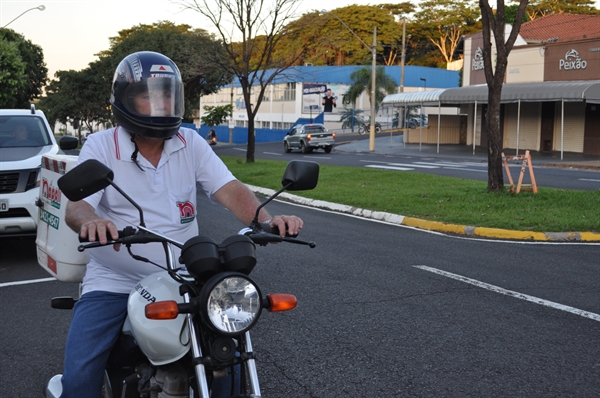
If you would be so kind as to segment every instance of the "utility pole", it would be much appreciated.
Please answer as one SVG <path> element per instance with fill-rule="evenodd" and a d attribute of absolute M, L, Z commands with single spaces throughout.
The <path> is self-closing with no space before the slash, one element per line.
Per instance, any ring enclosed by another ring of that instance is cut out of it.
<path fill-rule="evenodd" d="M 400 88 L 400 92 L 403 93 L 404 91 L 404 77 L 405 55 L 405 48 L 406 44 L 405 40 L 406 34 L 406 20 L 404 16 L 402 19 L 402 44 L 401 63 L 401 67 Z"/>

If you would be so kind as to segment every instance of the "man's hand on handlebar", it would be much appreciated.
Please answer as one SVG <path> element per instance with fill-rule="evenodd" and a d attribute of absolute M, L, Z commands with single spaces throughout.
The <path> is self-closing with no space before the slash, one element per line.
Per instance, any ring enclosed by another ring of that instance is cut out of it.
<path fill-rule="evenodd" d="M 278 215 L 272 217 L 269 223 L 270 227 L 276 227 L 279 231 L 280 236 L 285 237 L 286 235 L 286 230 L 288 236 L 297 236 L 302 228 L 303 226 L 303 221 L 297 216 Z"/>
<path fill-rule="evenodd" d="M 105 219 L 93 219 L 82 223 L 80 231 L 80 237 L 85 240 L 86 239 L 90 242 L 95 242 L 97 241 L 104 246 L 109 241 L 108 237 L 110 236 L 112 240 L 117 240 L 119 237 L 117 226 L 112 221 Z M 120 244 L 115 244 L 114 247 L 115 251 L 120 251 Z"/>

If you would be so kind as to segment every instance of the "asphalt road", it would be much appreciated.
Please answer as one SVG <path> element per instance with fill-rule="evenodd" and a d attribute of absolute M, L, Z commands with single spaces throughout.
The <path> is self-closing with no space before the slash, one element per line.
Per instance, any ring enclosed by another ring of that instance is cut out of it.
<path fill-rule="evenodd" d="M 264 397 L 506 397 L 599 397 L 600 389 L 600 245 L 572 243 L 561 244 L 488 241 L 452 237 L 276 202 L 267 205 L 272 214 L 298 214 L 306 223 L 300 237 L 317 242 L 317 248 L 282 243 L 257 249 L 259 264 L 252 274 L 264 293 L 286 292 L 297 295 L 299 304 L 295 310 L 278 314 L 264 313 L 252 334 Z M 38 397 L 45 380 L 62 368 L 62 353 L 70 316 L 69 312 L 48 308 L 52 296 L 76 294 L 77 286 L 53 281 L 24 284 L 15 283 L 48 277 L 36 262 L 35 249 L 31 241 L 3 241 L 0 262 L 0 296 L 3 322 L 0 328 L 0 390 L 5 397 Z M 241 227 L 229 212 L 211 204 L 201 195 L 199 201 L 201 233 L 212 235 L 218 242 Z"/>
<path fill-rule="evenodd" d="M 262 159 L 277 160 L 287 162 L 294 159 L 302 159 L 315 161 L 324 166 L 333 165 L 351 167 L 364 167 L 391 170 L 399 172 L 418 172 L 450 177 L 487 181 L 487 158 L 481 154 L 474 156 L 468 153 L 468 149 L 459 153 L 451 152 L 443 147 L 441 153 L 423 152 L 416 150 L 404 150 L 401 144 L 395 141 L 391 143 L 386 137 L 378 137 L 376 148 L 380 148 L 380 153 L 357 152 L 353 142 L 360 140 L 367 140 L 368 137 L 348 134 L 337 138 L 338 143 L 332 152 L 328 155 L 321 150 L 317 150 L 310 154 L 303 154 L 298 151 L 288 153 L 284 152 L 282 143 L 257 143 L 255 149 L 255 158 Z M 533 169 L 536 182 L 539 188 L 546 187 L 579 190 L 595 190 L 600 189 L 600 171 L 550 167 L 535 165 Z M 232 145 L 220 143 L 212 148 L 220 155 L 236 156 L 245 157 L 246 145 Z M 509 168 L 515 185 L 517 184 L 522 164 L 521 162 L 509 162 Z M 523 184 L 531 184 L 531 179 L 527 170 L 523 180 Z M 505 171 L 504 182 L 506 186 L 510 183 Z"/>

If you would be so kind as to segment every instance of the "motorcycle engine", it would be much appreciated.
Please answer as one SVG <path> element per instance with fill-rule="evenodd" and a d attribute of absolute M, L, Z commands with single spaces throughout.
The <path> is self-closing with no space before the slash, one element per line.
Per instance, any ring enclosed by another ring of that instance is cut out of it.
<path fill-rule="evenodd" d="M 189 386 L 187 373 L 185 367 L 179 364 L 172 364 L 158 367 L 155 375 L 150 380 L 150 384 L 151 398 L 189 398 Z"/>

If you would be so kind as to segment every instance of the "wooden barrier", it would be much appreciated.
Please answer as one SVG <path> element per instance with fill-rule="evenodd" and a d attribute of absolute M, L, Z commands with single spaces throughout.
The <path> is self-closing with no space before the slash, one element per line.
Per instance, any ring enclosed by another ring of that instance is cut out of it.
<path fill-rule="evenodd" d="M 532 191 L 536 194 L 538 192 L 537 185 L 535 179 L 532 165 L 531 160 L 531 156 L 529 150 L 527 150 L 524 155 L 512 156 L 506 156 L 502 152 L 502 160 L 510 183 L 510 187 L 509 192 L 511 193 L 515 192 L 517 195 L 522 189 L 525 191 Z M 514 183 L 507 162 L 511 160 L 523 160 L 522 166 L 520 172 L 518 183 L 515 190 Z M 526 167 L 528 167 L 530 177 L 531 181 L 531 184 L 522 184 L 523 179 L 525 172 Z"/>

